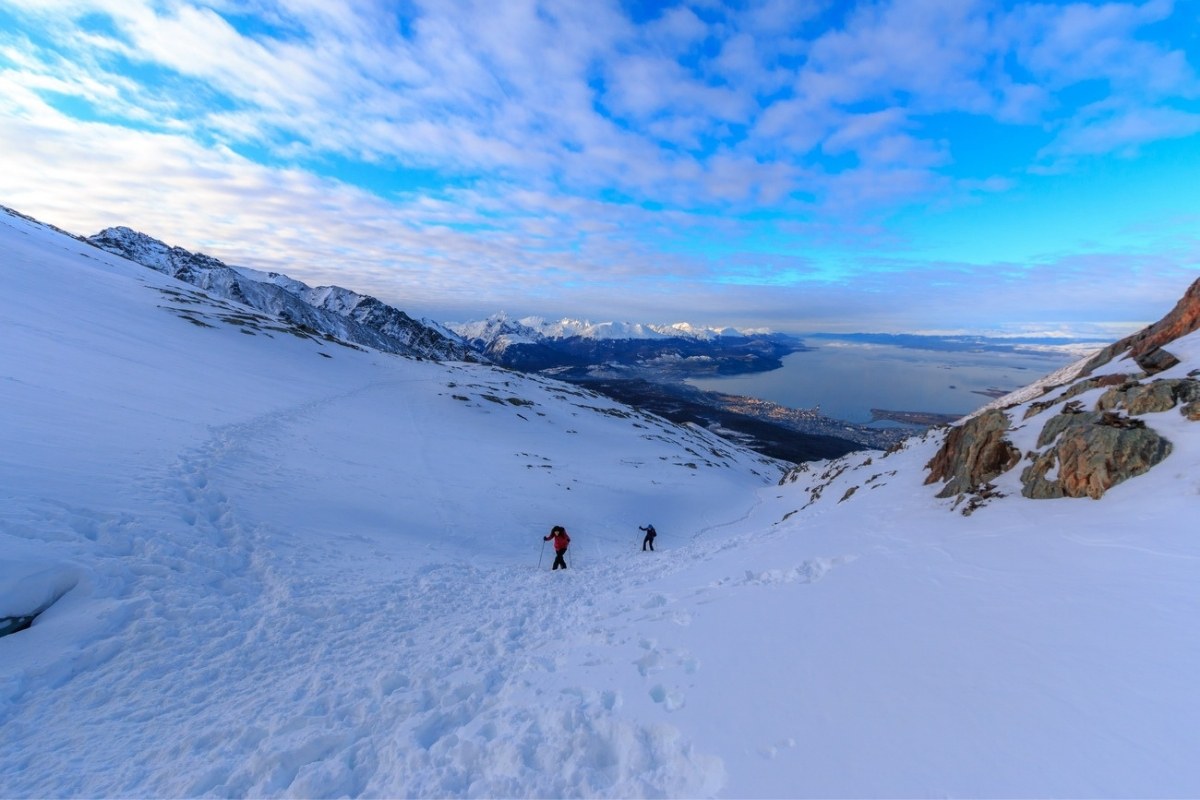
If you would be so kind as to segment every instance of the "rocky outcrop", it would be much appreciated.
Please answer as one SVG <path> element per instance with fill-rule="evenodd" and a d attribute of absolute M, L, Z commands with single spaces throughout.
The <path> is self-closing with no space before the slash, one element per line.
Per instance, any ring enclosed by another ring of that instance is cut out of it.
<path fill-rule="evenodd" d="M 1123 384 L 1133 380 L 1133 376 L 1122 374 L 1111 374 L 1078 381 L 1061 394 L 1051 399 L 1031 403 L 1026 410 L 1024 417 L 1028 419 L 1039 414 L 1047 409 L 1074 398 L 1092 389 Z"/>
<path fill-rule="evenodd" d="M 1052 405 L 1062 404 L 1061 412 L 1048 420 L 1039 433 L 1036 452 L 1029 453 L 1030 464 L 1020 475 L 1023 496 L 1034 499 L 1100 497 L 1113 486 L 1146 472 L 1170 455 L 1172 444 L 1147 424 L 1141 417 L 1177 409 L 1190 420 L 1200 420 L 1200 381 L 1193 377 L 1140 382 L 1124 375 L 1082 380 L 1053 400 L 1029 405 L 1026 419 Z M 942 448 L 926 467 L 931 471 L 925 483 L 948 481 L 938 496 L 978 495 L 989 480 L 1015 466 L 1019 459 L 1006 439 L 1008 420 L 1001 412 L 992 411 L 948 432 Z M 1096 400 L 1094 410 L 1085 410 L 1081 400 L 1066 400 L 1106 386 L 1110 387 Z"/>
<path fill-rule="evenodd" d="M 1200 400 L 1200 381 L 1190 378 L 1182 379 L 1158 380 L 1145 384 L 1134 381 L 1128 381 L 1105 392 L 1099 399 L 1096 406 L 1099 411 L 1122 410 L 1134 416 L 1167 411 L 1181 404 L 1188 404 Z"/>
<path fill-rule="evenodd" d="M 1171 343 L 1200 328 L 1200 280 L 1194 282 L 1174 309 L 1160 321 L 1098 353 L 1069 381 L 1055 384 L 1041 399 L 1025 404 L 1022 420 L 1032 426 L 1046 420 L 1038 432 L 1036 448 L 1026 455 L 1026 465 L 1019 475 L 1021 495 L 1034 499 L 1101 497 L 1112 487 L 1148 471 L 1171 455 L 1173 444 L 1149 424 L 1155 416 L 1175 410 L 1188 420 L 1200 421 L 1200 370 L 1194 369 L 1184 377 L 1150 377 L 1178 367 L 1184 347 L 1171 352 Z M 941 449 L 927 465 L 927 483 L 945 482 L 937 497 L 957 497 L 955 507 L 969 497 L 962 510 L 965 515 L 987 503 L 991 497 L 1003 496 L 990 481 L 1014 468 L 1023 460 L 1010 440 L 1013 434 L 1007 414 L 993 409 L 947 431 Z M 1122 355 L 1133 360 L 1139 369 L 1092 376 L 1095 370 Z M 1055 407 L 1060 412 L 1047 418 L 1038 416 Z M 1008 408 L 1018 414 L 1020 403 Z"/>
<path fill-rule="evenodd" d="M 1200 328 L 1200 278 L 1189 287 L 1173 310 L 1158 322 L 1109 346 L 1095 355 L 1084 367 L 1081 374 L 1086 375 L 1122 354 L 1132 359 L 1149 375 L 1157 374 L 1179 363 L 1176 357 L 1163 349 L 1168 343 Z"/>
<path fill-rule="evenodd" d="M 1076 413 L 1066 411 L 1047 422 L 1039 437 L 1038 448 L 1052 446 L 1034 457 L 1033 463 L 1021 474 L 1022 495 L 1035 499 L 1049 499 L 1065 497 L 1089 497 L 1097 499 L 1113 486 L 1147 471 L 1167 457 L 1172 449 L 1171 443 L 1140 420 L 1105 411 Z"/>
<path fill-rule="evenodd" d="M 942 447 L 926 466 L 930 473 L 925 481 L 927 485 L 944 480 L 945 485 L 937 496 L 943 498 L 974 491 L 996 477 L 1014 467 L 1020 461 L 1020 453 L 1006 437 L 1010 422 L 1009 417 L 1002 410 L 991 410 L 949 430 Z"/>

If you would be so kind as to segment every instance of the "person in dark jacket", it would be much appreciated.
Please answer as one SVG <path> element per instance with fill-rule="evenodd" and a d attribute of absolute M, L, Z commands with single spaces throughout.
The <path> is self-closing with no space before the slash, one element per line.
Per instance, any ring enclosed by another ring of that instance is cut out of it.
<path fill-rule="evenodd" d="M 544 541 L 553 541 L 556 556 L 551 570 L 556 570 L 560 568 L 566 569 L 567 567 L 564 557 L 570 542 L 570 538 L 565 530 L 562 526 L 554 526 L 549 535 L 544 537 Z"/>
<path fill-rule="evenodd" d="M 645 535 L 642 546 L 642 550 L 646 551 L 648 546 L 650 551 L 654 551 L 654 540 L 657 534 L 655 528 L 651 523 L 644 527 L 639 526 L 639 530 L 644 531 Z"/>

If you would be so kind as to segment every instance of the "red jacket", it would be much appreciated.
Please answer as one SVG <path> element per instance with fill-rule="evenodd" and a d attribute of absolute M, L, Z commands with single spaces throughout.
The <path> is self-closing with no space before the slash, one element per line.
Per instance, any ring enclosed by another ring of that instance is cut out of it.
<path fill-rule="evenodd" d="M 553 545 L 556 552 L 564 552 L 568 547 L 570 539 L 566 532 L 562 531 L 561 533 L 552 534 L 544 537 L 544 542 L 553 539 Z"/>

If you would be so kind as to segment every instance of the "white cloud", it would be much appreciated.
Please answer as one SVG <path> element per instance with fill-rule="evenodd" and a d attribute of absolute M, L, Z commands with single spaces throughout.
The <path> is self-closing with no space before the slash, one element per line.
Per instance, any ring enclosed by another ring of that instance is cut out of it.
<path fill-rule="evenodd" d="M 1140 147 L 1148 143 L 1167 139 L 1187 137 L 1200 133 L 1200 113 L 1192 113 L 1168 107 L 1109 108 L 1104 104 L 1086 109 L 1060 132 L 1059 136 L 1042 151 L 1042 155 L 1050 160 L 1111 153 L 1129 157 L 1136 155 Z"/>
<path fill-rule="evenodd" d="M 589 2 L 419 2 L 402 21 L 396 7 L 381 3 L 88 0 L 20 1 L 11 7 L 40 21 L 36 38 L 0 31 L 3 148 L 23 156 L 0 180 L 5 202 L 80 231 L 126 222 L 179 244 L 242 259 L 245 241 L 280 255 L 275 267 L 324 282 L 351 275 L 362 290 L 425 302 L 488 300 L 513 310 L 533 298 L 596 299 L 597 287 L 631 281 L 650 305 L 685 298 L 719 309 L 721 292 L 705 284 L 717 268 L 705 248 L 735 253 L 739 239 L 770 238 L 769 249 L 903 247 L 904 234 L 886 228 L 887 211 L 913 204 L 948 204 L 1018 188 L 1020 169 L 956 175 L 956 139 L 926 121 L 945 114 L 991 120 L 1042 136 L 1038 167 L 1071 170 L 1085 158 L 1135 154 L 1151 141 L 1199 134 L 1196 75 L 1183 49 L 1145 31 L 1179 19 L 1171 3 L 1001 4 L 983 1 L 889 0 L 852 4 L 764 2 L 672 4 L 647 25 L 634 25 L 616 0 Z M 459 181 L 427 192 L 383 197 L 321 176 L 342 158 L 362 169 L 422 168 Z M 768 283 L 812 280 L 776 258 L 752 268 L 747 258 L 729 263 L 740 280 L 758 271 Z M 45 105 L 51 93 L 87 101 L 109 125 L 74 121 Z M 765 207 L 779 222 L 765 233 L 736 214 Z M 89 13 L 106 15 L 116 36 L 72 25 Z M 1062 102 L 1062 91 L 1084 85 L 1099 96 L 1084 106 Z M 770 304 L 775 296 L 746 285 L 736 291 Z M 244 15 L 258 15 L 262 29 L 238 29 Z M 268 152 L 263 165 L 235 153 Z M 822 30 L 823 11 L 843 22 Z M 723 209 L 728 220 L 694 211 Z"/>
<path fill-rule="evenodd" d="M 1200 116 L 1176 104 L 1200 97 L 1200 80 L 1183 51 L 1162 43 L 1143 40 L 1137 35 L 1142 27 L 1167 20 L 1174 10 L 1171 2 L 1071 4 L 1062 8 L 1036 5 L 1018 8 L 1008 19 L 1008 30 L 1020 61 L 1049 92 L 1081 84 L 1102 85 L 1103 98 L 1082 106 L 1056 108 L 1051 118 L 1058 135 L 1040 152 L 1043 160 L 1038 169 L 1060 170 L 1079 157 L 1115 154 L 1130 155 L 1146 143 L 1196 134 Z"/>

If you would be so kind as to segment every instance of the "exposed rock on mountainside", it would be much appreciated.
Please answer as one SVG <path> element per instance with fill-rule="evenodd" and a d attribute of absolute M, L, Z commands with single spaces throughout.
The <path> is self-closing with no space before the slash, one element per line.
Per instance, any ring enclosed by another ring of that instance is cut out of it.
<path fill-rule="evenodd" d="M 1020 453 L 1006 437 L 1010 422 L 1009 417 L 1001 410 L 993 410 L 972 418 L 962 425 L 950 429 L 942 448 L 927 466 L 930 471 L 926 484 L 942 481 L 947 483 L 937 496 L 948 497 L 972 491 L 1015 466 L 1020 461 Z"/>
<path fill-rule="evenodd" d="M 1088 361 L 1081 374 L 1086 375 L 1125 352 L 1148 375 L 1156 374 L 1178 363 L 1178 359 L 1168 352 L 1162 352 L 1163 346 L 1200 327 L 1200 280 L 1196 280 L 1190 287 L 1174 308 L 1163 319 L 1139 332 L 1119 341 L 1099 352 Z"/>
<path fill-rule="evenodd" d="M 126 227 L 113 227 L 84 240 L 97 247 L 199 287 L 211 295 L 230 300 L 273 315 L 302 329 L 334 337 L 347 342 L 397 354 L 444 360 L 475 361 L 482 360 L 468 346 L 374 298 L 337 287 L 312 287 L 283 275 L 231 267 L 212 257 L 172 246 Z"/>
<path fill-rule="evenodd" d="M 1200 371 L 1171 350 L 1170 345 L 1200 328 L 1200 279 L 1193 284 L 1173 310 L 1160 321 L 1106 348 L 1080 366 L 1068 382 L 1043 387 L 1043 399 L 1027 403 L 1016 428 L 1003 409 L 990 409 L 947 431 L 941 447 L 927 465 L 926 484 L 945 482 L 937 496 L 945 498 L 994 493 L 991 482 L 1023 462 L 1016 440 L 1036 434 L 1036 444 L 1025 456 L 1026 464 L 1019 477 L 1021 495 L 1035 499 L 1100 497 L 1113 486 L 1146 472 L 1170 456 L 1173 444 L 1151 425 L 1154 416 L 1174 412 L 1193 422 L 1200 419 Z M 964 514 L 980 506 L 974 501 L 964 508 Z M 1128 358 L 1135 362 L 1136 370 L 1123 365 Z M 1059 414 L 1045 415 L 1057 406 Z M 1107 367 L 1111 372 L 1093 374 Z M 1004 407 L 1012 411 L 1020 403 Z"/>
<path fill-rule="evenodd" d="M 1167 411 L 1181 404 L 1185 404 L 1200 400 L 1200 381 L 1190 378 L 1170 380 L 1157 380 L 1147 384 L 1142 384 L 1135 381 L 1128 381 L 1105 392 L 1097 402 L 1097 408 L 1103 410 L 1123 410 L 1132 415 L 1139 415 Z"/>
<path fill-rule="evenodd" d="M 1050 499 L 1064 497 L 1100 497 L 1113 485 L 1146 472 L 1170 455 L 1172 444 L 1140 420 L 1108 412 L 1083 412 L 1065 409 L 1062 413 L 1049 419 L 1039 435 L 1038 446 L 1050 448 L 1037 455 L 1021 476 L 1022 494 L 1033 499 Z"/>

